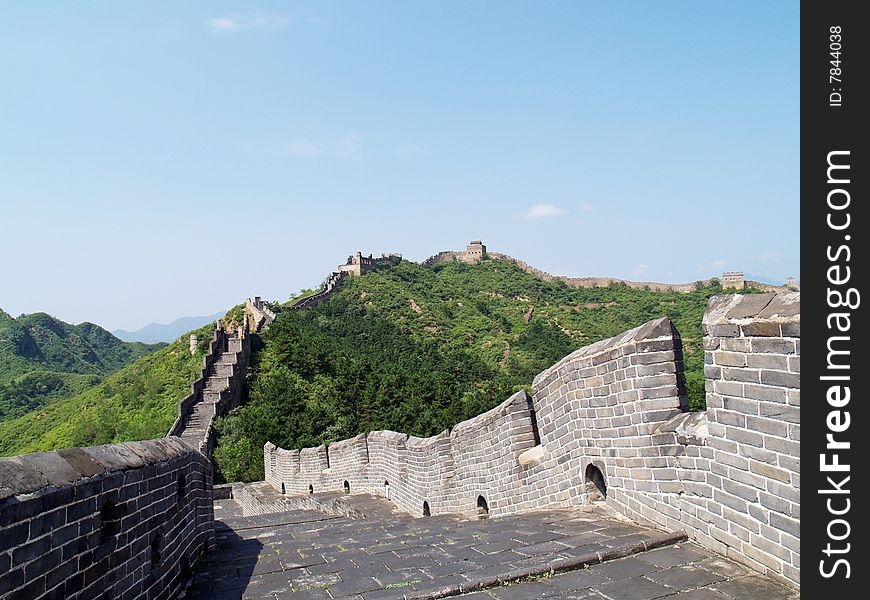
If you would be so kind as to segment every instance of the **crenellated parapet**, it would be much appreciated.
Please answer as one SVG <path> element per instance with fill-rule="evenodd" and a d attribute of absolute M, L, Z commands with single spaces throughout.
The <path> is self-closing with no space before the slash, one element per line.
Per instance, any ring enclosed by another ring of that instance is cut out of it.
<path fill-rule="evenodd" d="M 531 396 L 520 391 L 500 405 L 433 437 L 420 438 L 383 430 L 317 448 L 287 451 L 268 444 L 263 448 L 267 482 L 289 495 L 323 491 L 372 492 L 387 496 L 401 509 L 415 515 L 446 513 L 503 515 L 537 509 L 576 506 L 602 498 L 614 509 L 638 521 L 674 530 L 684 530 L 700 544 L 795 585 L 799 578 L 799 335 L 800 293 L 725 296 L 712 298 L 704 317 L 708 411 L 688 414 L 684 387 L 682 342 L 670 319 L 658 319 L 614 337 L 577 350 L 534 378 Z"/>

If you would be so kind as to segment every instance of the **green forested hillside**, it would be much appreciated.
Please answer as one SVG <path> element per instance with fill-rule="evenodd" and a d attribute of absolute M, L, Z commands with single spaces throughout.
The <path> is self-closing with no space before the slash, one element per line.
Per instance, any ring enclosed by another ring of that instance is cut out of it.
<path fill-rule="evenodd" d="M 70 397 L 59 399 L 37 410 L 32 410 L 22 416 L 0 423 L 0 455 L 11 455 L 29 452 L 151 438 L 163 436 L 177 417 L 177 402 L 188 394 L 190 384 L 198 375 L 213 325 L 209 325 L 196 331 L 200 340 L 199 351 L 192 355 L 189 350 L 187 336 L 182 336 L 178 341 L 145 356 L 106 377 L 102 382 Z"/>
<path fill-rule="evenodd" d="M 44 313 L 36 313 L 15 318 L 0 310 L 0 421 L 17 417 L 58 399 L 72 396 L 97 383 L 104 376 L 163 346 L 159 344 L 150 345 L 123 342 L 99 326 L 89 323 L 71 325 Z"/>
<path fill-rule="evenodd" d="M 264 334 L 249 375 L 249 402 L 218 422 L 219 443 L 214 455 L 219 476 L 229 481 L 262 479 L 262 446 L 267 440 L 286 448 L 318 445 L 377 429 L 392 429 L 420 436 L 431 435 L 498 404 L 516 390 L 529 387 L 535 375 L 578 347 L 609 337 L 658 317 L 671 316 L 683 336 L 690 403 L 696 409 L 703 405 L 703 350 L 700 323 L 708 297 L 722 291 L 717 285 L 686 294 L 643 291 L 621 286 L 583 289 L 571 288 L 560 282 L 546 282 L 505 261 L 487 260 L 475 266 L 452 262 L 429 267 L 408 262 L 344 281 L 328 302 L 302 311 L 284 311 Z"/>

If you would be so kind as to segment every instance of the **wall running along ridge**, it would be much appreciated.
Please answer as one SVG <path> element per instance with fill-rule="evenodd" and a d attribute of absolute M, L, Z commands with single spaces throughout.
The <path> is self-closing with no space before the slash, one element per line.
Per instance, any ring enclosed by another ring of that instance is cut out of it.
<path fill-rule="evenodd" d="M 345 264 L 339 265 L 338 270 L 331 273 L 321 289 L 315 294 L 301 299 L 290 306 L 289 310 L 297 310 L 317 305 L 327 300 L 334 292 L 341 280 L 348 276 L 360 276 L 381 267 L 394 266 L 401 262 L 401 254 L 384 254 L 380 257 L 364 256 L 359 251 L 355 255 L 349 256 Z"/>
<path fill-rule="evenodd" d="M 175 598 L 190 575 L 193 563 L 214 543 L 211 465 L 206 458 L 177 437 L 154 440 L 30 454 L 0 459 L 0 598 L 30 600 L 41 597 L 72 599 L 107 598 L 114 600 Z"/>
<path fill-rule="evenodd" d="M 714 278 L 688 283 L 680 283 L 674 284 L 655 282 L 641 282 L 608 277 L 570 277 L 558 275 L 554 275 L 531 266 L 523 261 L 501 253 L 487 251 L 486 255 L 490 259 L 507 261 L 514 264 L 523 270 L 541 279 L 551 282 L 561 281 L 570 287 L 581 288 L 607 287 L 611 285 L 623 285 L 630 288 L 660 292 L 674 292 L 687 293 L 697 290 L 699 283 L 704 286 L 712 285 Z M 464 262 L 480 262 L 480 257 L 469 257 L 466 251 L 442 251 L 425 260 L 422 264 L 426 266 L 433 266 L 440 263 L 453 261 Z M 745 280 L 746 287 L 767 292 L 780 292 L 788 290 L 787 286 L 772 285 L 750 280 Z"/>
<path fill-rule="evenodd" d="M 428 439 L 380 430 L 319 448 L 285 450 L 268 443 L 264 447 L 266 482 L 290 495 L 327 491 L 373 492 L 388 496 L 400 508 L 415 515 L 444 513 L 478 514 L 481 497 L 491 516 L 583 504 L 600 497 L 596 472 L 602 473 L 608 505 L 635 520 L 674 530 L 682 529 L 704 546 L 795 586 L 799 581 L 799 353 L 800 293 L 715 296 L 704 315 L 707 412 L 687 414 L 683 375 L 682 343 L 669 318 L 654 320 L 622 334 L 575 351 L 534 378 L 531 396 L 521 391 L 495 408 Z"/>
<path fill-rule="evenodd" d="M 259 333 L 274 322 L 277 316 L 258 295 L 255 299 L 247 298 L 245 304 L 246 311 L 250 315 L 252 324 L 251 331 Z"/>
<path fill-rule="evenodd" d="M 316 305 L 325 301 L 330 297 L 342 279 L 349 274 L 344 271 L 338 271 L 330 274 L 325 283 L 323 288 L 315 294 L 306 297 L 296 302 L 289 307 L 290 310 L 297 310 Z"/>

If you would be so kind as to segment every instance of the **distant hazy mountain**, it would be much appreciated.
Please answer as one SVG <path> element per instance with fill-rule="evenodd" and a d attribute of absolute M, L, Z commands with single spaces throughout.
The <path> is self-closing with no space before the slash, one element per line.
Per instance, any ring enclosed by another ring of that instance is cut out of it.
<path fill-rule="evenodd" d="M 124 341 L 149 343 L 164 342 L 173 342 L 181 335 L 194 329 L 199 328 L 224 316 L 227 312 L 223 311 L 207 316 L 182 317 L 167 324 L 152 323 L 132 332 L 119 329 L 112 332 L 115 336 Z"/>

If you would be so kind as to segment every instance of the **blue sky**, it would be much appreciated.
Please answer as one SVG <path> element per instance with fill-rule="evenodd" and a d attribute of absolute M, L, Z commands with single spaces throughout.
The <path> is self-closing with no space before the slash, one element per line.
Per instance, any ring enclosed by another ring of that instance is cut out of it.
<path fill-rule="evenodd" d="M 797 2 L 160 2 L 4 3 L 0 41 L 0 252 L 3 256 L 0 307 L 15 315 L 43 310 L 69 321 L 135 329 L 148 322 L 216 312 L 255 294 L 282 300 L 302 288 L 315 286 L 350 253 L 396 251 L 415 261 L 475 239 L 553 273 L 675 282 L 693 281 L 734 269 L 779 280 L 799 273 L 799 15 Z"/>

